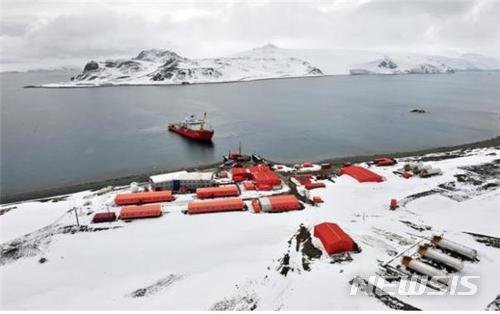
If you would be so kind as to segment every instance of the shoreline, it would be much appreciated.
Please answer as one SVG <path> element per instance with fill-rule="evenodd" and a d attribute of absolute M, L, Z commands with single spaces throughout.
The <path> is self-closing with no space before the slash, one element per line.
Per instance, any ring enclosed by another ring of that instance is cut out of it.
<path fill-rule="evenodd" d="M 94 84 L 84 85 L 77 85 L 45 86 L 51 84 L 61 84 L 59 83 L 50 83 L 38 85 L 26 85 L 22 88 L 33 89 L 68 89 L 91 88 L 134 87 L 159 87 L 182 86 L 214 84 L 233 84 L 264 81 L 275 80 L 306 79 L 331 77 L 346 76 L 356 77 L 361 76 L 361 77 L 368 76 L 389 76 L 412 75 L 448 75 L 465 72 L 491 72 L 500 71 L 500 69 L 477 69 L 473 70 L 456 70 L 452 73 L 372 73 L 362 74 L 340 73 L 317 75 L 290 76 L 276 77 L 253 78 L 251 79 L 242 78 L 237 80 L 217 81 L 197 82 L 183 84 L 182 82 L 178 83 L 105 83 L 98 85 Z"/>
<path fill-rule="evenodd" d="M 45 198 L 69 194 L 87 190 L 99 189 L 108 186 L 116 186 L 127 185 L 134 181 L 139 182 L 143 182 L 148 181 L 149 176 L 160 173 L 179 171 L 183 170 L 190 171 L 216 169 L 222 162 L 213 163 L 190 167 L 170 169 L 166 169 L 131 175 L 100 180 L 60 186 L 48 189 L 24 192 L 0 197 L 0 204 L 4 205 L 16 203 L 23 201 Z M 316 163 L 330 162 L 334 167 L 341 165 L 346 161 L 357 163 L 388 155 L 392 157 L 399 158 L 423 155 L 434 153 L 440 153 L 458 150 L 492 147 L 500 147 L 500 135 L 490 139 L 457 145 L 402 152 L 384 153 L 379 153 L 368 155 L 358 155 L 318 160 L 312 160 Z M 274 163 L 282 163 L 270 160 L 268 160 Z"/>

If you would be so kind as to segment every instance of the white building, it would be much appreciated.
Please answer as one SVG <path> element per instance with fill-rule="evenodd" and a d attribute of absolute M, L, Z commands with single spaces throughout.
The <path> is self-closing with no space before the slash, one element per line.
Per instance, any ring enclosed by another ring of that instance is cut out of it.
<path fill-rule="evenodd" d="M 150 183 L 153 190 L 167 190 L 178 191 L 181 187 L 185 187 L 190 190 L 194 190 L 200 187 L 207 187 L 215 185 L 215 182 L 213 178 L 213 174 L 208 172 L 194 172 L 180 171 L 176 172 L 156 175 L 150 177 Z"/>

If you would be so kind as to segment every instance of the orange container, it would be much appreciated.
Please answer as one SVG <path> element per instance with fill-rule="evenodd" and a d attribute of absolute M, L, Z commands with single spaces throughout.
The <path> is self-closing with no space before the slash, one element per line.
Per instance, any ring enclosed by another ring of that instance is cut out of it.
<path fill-rule="evenodd" d="M 264 212 L 281 212 L 293 210 L 297 210 L 301 208 L 300 202 L 298 200 L 294 195 L 288 194 L 290 195 L 283 195 L 264 197 L 260 198 L 260 206 Z"/>
<path fill-rule="evenodd" d="M 142 218 L 158 217 L 162 215 L 161 204 L 152 204 L 150 205 L 122 207 L 119 218 L 123 220 Z"/>
<path fill-rule="evenodd" d="M 238 198 L 231 198 L 229 199 L 215 200 L 211 200 L 193 201 L 188 203 L 188 213 L 191 214 L 209 213 L 214 212 L 237 211 L 244 211 L 244 203 L 242 199 Z"/>
<path fill-rule="evenodd" d="M 168 190 L 163 191 L 147 192 L 132 193 L 120 194 L 116 195 L 115 200 L 114 199 L 116 205 L 129 205 L 160 202 L 172 201 L 173 197 L 172 196 L 172 192 Z"/>
<path fill-rule="evenodd" d="M 234 185 L 225 185 L 217 187 L 198 188 L 196 191 L 197 197 L 201 199 L 205 198 L 224 197 L 237 196 L 240 194 L 237 186 L 233 184 Z"/>

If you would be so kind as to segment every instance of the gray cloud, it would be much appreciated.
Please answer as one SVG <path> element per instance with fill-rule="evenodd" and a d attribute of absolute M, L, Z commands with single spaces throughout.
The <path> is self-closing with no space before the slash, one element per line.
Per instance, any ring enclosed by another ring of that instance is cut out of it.
<path fill-rule="evenodd" d="M 354 49 L 440 53 L 449 51 L 482 53 L 496 56 L 500 56 L 500 1 L 490 0 L 426 0 L 400 1 L 394 0 L 350 1 L 346 0 L 305 2 L 301 1 L 239 1 L 235 2 L 215 1 L 122 1 L 114 0 L 92 1 L 62 1 L 58 0 L 28 1 L 2 0 L 0 40 L 2 50 L 0 63 L 5 64 L 37 63 L 46 60 L 75 60 L 79 62 L 90 59 L 133 55 L 145 48 L 169 48 L 188 56 L 215 56 L 247 49 L 270 42 L 290 48 L 350 48 Z"/>

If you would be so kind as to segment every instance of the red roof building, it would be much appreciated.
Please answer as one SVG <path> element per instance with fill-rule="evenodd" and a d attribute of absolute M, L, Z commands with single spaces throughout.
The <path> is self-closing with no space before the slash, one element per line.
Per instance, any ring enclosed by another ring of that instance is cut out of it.
<path fill-rule="evenodd" d="M 340 175 L 346 174 L 351 176 L 360 182 L 381 182 L 385 179 L 383 177 L 367 169 L 360 166 L 349 165 L 341 168 L 339 172 Z"/>
<path fill-rule="evenodd" d="M 269 190 L 274 188 L 278 188 L 282 186 L 281 180 L 275 172 L 270 168 L 266 165 L 257 165 L 250 168 L 248 168 L 254 181 L 256 186 L 257 190 Z"/>
<path fill-rule="evenodd" d="M 122 207 L 119 218 L 123 220 L 142 218 L 158 217 L 162 215 L 161 204 L 152 204 L 150 205 Z"/>
<path fill-rule="evenodd" d="M 168 190 L 163 191 L 147 192 L 120 194 L 116 195 L 115 200 L 114 199 L 116 205 L 137 205 L 145 203 L 149 203 L 162 202 L 172 201 L 173 197 L 172 196 L 172 192 Z"/>
<path fill-rule="evenodd" d="M 244 203 L 242 199 L 238 198 L 231 198 L 229 199 L 208 200 L 192 201 L 188 203 L 188 213 L 191 214 L 211 213 L 215 212 L 238 211 L 244 211 Z"/>
<path fill-rule="evenodd" d="M 102 213 L 97 213 L 93 216 L 92 221 L 92 223 L 99 223 L 108 222 L 112 222 L 116 220 L 116 214 L 113 212 L 100 212 Z"/>
<path fill-rule="evenodd" d="M 241 167 L 233 167 L 232 170 L 232 177 L 233 181 L 238 182 L 240 182 L 248 179 L 252 179 L 252 175 L 248 169 Z"/>
<path fill-rule="evenodd" d="M 353 251 L 355 248 L 355 243 L 337 224 L 328 222 L 323 223 L 319 224 L 314 227 L 314 236 L 320 239 L 325 249 L 328 254 L 335 254 L 345 252 Z"/>
<path fill-rule="evenodd" d="M 233 196 L 237 196 L 241 193 L 240 192 L 238 188 L 235 184 L 230 184 L 232 185 L 224 185 L 216 187 L 213 187 L 199 188 L 196 190 L 197 198 L 203 199 L 204 198 L 227 197 Z"/>

